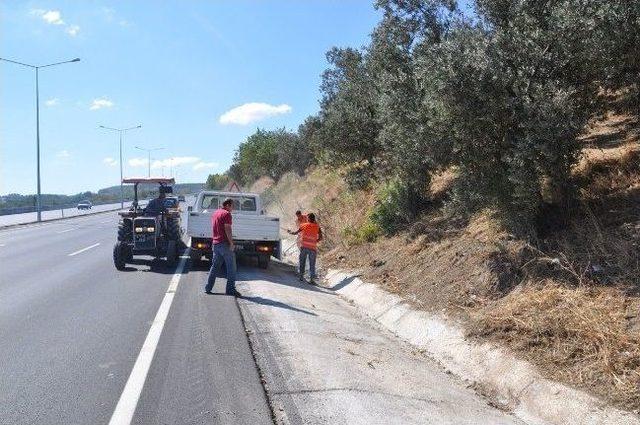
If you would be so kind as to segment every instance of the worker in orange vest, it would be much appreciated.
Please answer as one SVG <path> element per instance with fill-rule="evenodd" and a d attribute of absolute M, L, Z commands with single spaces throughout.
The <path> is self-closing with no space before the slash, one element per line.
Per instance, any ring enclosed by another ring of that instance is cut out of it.
<path fill-rule="evenodd" d="M 308 218 L 307 214 L 303 214 L 300 210 L 295 211 L 296 221 L 297 228 L 300 228 L 301 225 L 308 222 Z M 298 234 L 297 239 L 297 244 L 298 248 L 302 248 L 302 243 L 301 236 L 302 235 Z"/>
<path fill-rule="evenodd" d="M 309 213 L 307 217 L 309 221 L 301 224 L 296 232 L 289 231 L 290 234 L 294 235 L 301 234 L 301 243 L 299 259 L 299 277 L 300 281 L 304 281 L 304 276 L 307 256 L 309 260 L 309 273 L 310 279 L 309 283 L 313 283 L 316 278 L 316 267 L 317 245 L 322 239 L 323 235 L 320 227 L 316 221 L 314 213 Z"/>

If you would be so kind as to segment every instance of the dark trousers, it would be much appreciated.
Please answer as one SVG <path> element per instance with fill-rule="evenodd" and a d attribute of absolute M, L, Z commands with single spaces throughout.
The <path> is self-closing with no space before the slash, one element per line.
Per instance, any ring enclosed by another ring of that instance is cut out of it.
<path fill-rule="evenodd" d="M 304 248 L 300 248 L 299 261 L 299 270 L 300 276 L 304 276 L 306 265 L 307 256 L 309 260 L 309 269 L 310 279 L 316 279 L 316 262 L 317 252 L 311 249 L 302 247 Z"/>

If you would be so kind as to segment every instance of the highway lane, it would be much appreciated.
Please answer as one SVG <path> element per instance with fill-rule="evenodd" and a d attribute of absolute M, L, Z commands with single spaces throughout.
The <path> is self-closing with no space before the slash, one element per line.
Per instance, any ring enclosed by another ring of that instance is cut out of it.
<path fill-rule="evenodd" d="M 0 423 L 63 423 L 68 424 L 107 423 L 110 419 L 173 275 L 163 262 L 139 261 L 126 272 L 117 272 L 111 261 L 111 251 L 115 236 L 116 216 L 105 214 L 0 231 L 0 340 Z M 201 299 L 201 282 L 190 279 L 188 269 L 178 290 L 135 416 L 135 423 L 166 423 L 166 418 L 195 418 L 195 422 L 242 423 L 245 417 L 252 423 L 270 423 L 270 414 L 235 301 L 232 297 L 217 296 Z M 69 254 L 93 246 L 75 255 Z"/>
<path fill-rule="evenodd" d="M 68 208 L 42 211 L 41 215 L 43 221 L 53 220 L 64 217 L 92 215 L 94 213 L 101 211 L 106 211 L 115 210 L 120 208 L 120 203 L 111 203 L 113 204 L 94 205 L 91 210 L 79 210 L 76 208 Z M 0 216 L 0 226 L 5 226 L 9 225 L 36 222 L 38 213 L 32 212 L 31 213 L 27 213 L 4 215 Z M 129 207 L 131 203 L 129 202 L 125 202 L 125 207 Z"/>

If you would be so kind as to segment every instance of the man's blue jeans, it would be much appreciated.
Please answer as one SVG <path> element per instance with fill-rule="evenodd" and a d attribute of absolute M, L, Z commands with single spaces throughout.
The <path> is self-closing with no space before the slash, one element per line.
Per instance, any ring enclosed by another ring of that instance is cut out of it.
<path fill-rule="evenodd" d="M 235 295 L 236 266 L 235 255 L 228 243 L 224 242 L 224 243 L 213 244 L 213 255 L 212 264 L 209 273 L 207 283 L 205 287 L 205 291 L 211 291 L 215 283 L 216 277 L 218 274 L 223 263 L 224 263 L 227 272 L 227 276 L 226 294 Z"/>
<path fill-rule="evenodd" d="M 300 249 L 299 260 L 299 272 L 301 277 L 304 276 L 306 266 L 306 262 L 308 256 L 309 259 L 309 265 L 310 279 L 316 279 L 316 258 L 317 254 L 315 250 L 314 250 L 304 247 Z"/>

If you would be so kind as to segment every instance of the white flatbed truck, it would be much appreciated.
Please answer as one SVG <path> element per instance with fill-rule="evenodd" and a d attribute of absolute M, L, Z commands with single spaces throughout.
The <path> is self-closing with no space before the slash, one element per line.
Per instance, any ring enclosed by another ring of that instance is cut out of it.
<path fill-rule="evenodd" d="M 191 249 L 190 254 L 192 262 L 200 261 L 204 257 L 209 261 L 212 256 L 212 226 L 211 217 L 215 210 L 221 207 L 224 199 L 231 198 L 234 202 L 232 233 L 237 255 L 257 256 L 258 264 L 261 268 L 267 268 L 270 262 L 271 256 L 281 259 L 280 218 L 266 215 L 262 209 L 262 203 L 259 195 L 254 193 L 246 193 L 215 191 L 206 190 L 199 193 L 193 206 L 188 206 L 187 227 L 187 235 L 190 240 Z"/>

